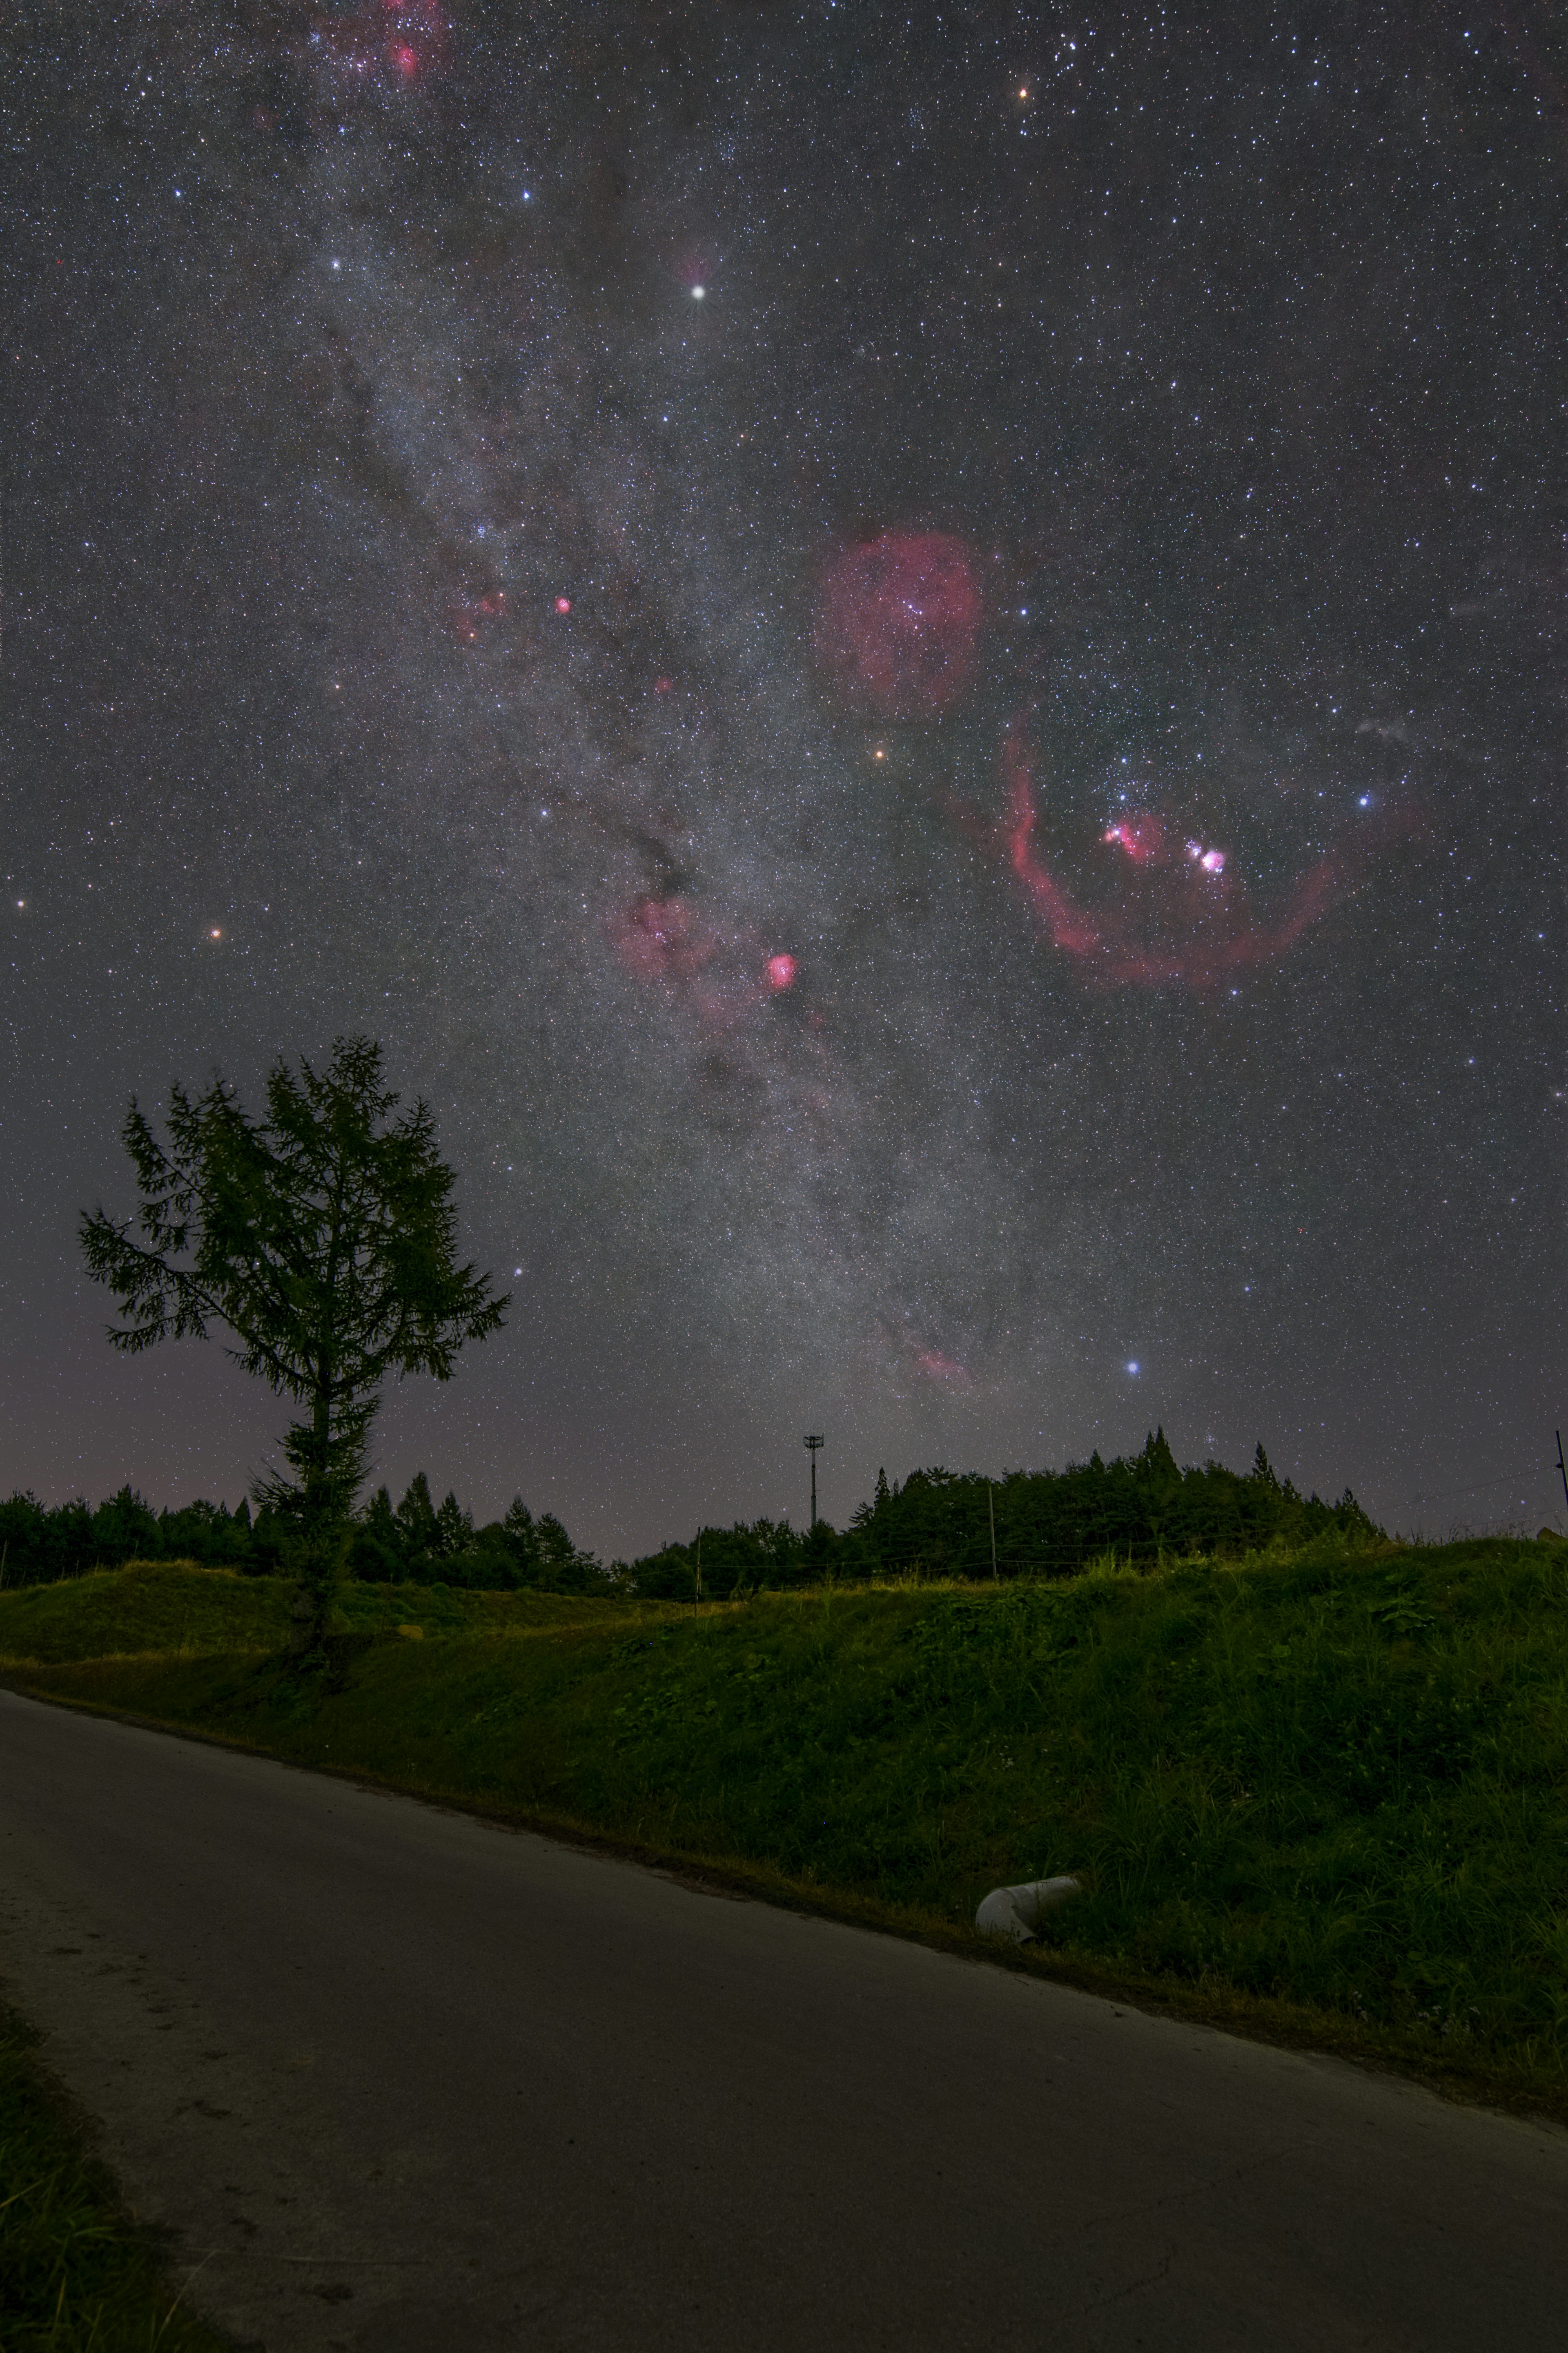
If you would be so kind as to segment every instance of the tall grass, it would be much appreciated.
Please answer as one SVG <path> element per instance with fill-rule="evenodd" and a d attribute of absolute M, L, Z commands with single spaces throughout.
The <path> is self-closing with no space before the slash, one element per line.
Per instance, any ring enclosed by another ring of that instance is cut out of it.
<path fill-rule="evenodd" d="M 1049 1918 L 1046 1942 L 1058 1963 L 1239 2000 L 1304 2006 L 1346 2031 L 1454 2056 L 1568 2100 L 1568 1548 L 1487 1541 L 1358 1554 L 1331 1540 L 1292 1556 L 1170 1565 L 1151 1577 L 1114 1567 L 1048 1584 L 819 1588 L 703 1609 L 627 1610 L 517 1637 L 491 1630 L 366 1649 L 340 1693 L 302 1685 L 269 1661 L 217 1658 L 63 1667 L 37 1678 L 44 1687 L 249 1739 L 301 1761 L 352 1767 L 406 1786 L 770 1873 L 798 1889 L 959 1932 L 990 1885 L 1070 1870 L 1086 1893 Z"/>
<path fill-rule="evenodd" d="M 39 2071 L 33 2054 L 33 2038 L 20 2021 L 0 2009 L 0 2344 L 6 2353 L 222 2353 L 223 2341 L 182 2308 L 165 2271 L 162 2248 L 133 2225 L 59 2093 Z"/>
<path fill-rule="evenodd" d="M 282 1578 L 249 1577 L 186 1561 L 141 1561 L 59 1581 L 0 1592 L 0 1658 L 48 1663 L 115 1654 L 268 1651 L 280 1648 L 289 1636 L 290 1584 Z M 432 1635 L 475 1628 L 507 1629 L 560 1623 L 616 1611 L 613 1601 L 531 1592 L 466 1591 L 439 1585 L 386 1586 L 351 1582 L 343 1588 L 342 1606 L 351 1629 L 376 1633 L 410 1621 Z"/>

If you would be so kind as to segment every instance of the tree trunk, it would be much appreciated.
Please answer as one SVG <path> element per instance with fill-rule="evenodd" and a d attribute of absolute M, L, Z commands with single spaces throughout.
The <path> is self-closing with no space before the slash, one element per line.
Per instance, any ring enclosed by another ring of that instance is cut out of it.
<path fill-rule="evenodd" d="M 312 1460 L 308 1466 L 304 1483 L 303 1525 L 293 1559 L 299 1586 L 290 1609 L 294 1630 L 289 1651 L 298 1660 L 326 1662 L 325 1641 L 330 1633 L 341 1630 L 335 1622 L 341 1616 L 338 1601 L 348 1543 L 331 1466 L 331 1388 L 330 1374 L 317 1381 L 312 1405 Z"/>

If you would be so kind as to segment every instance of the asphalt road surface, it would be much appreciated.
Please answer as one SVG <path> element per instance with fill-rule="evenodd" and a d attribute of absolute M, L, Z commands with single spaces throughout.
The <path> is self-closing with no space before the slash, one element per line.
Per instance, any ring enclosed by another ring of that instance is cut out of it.
<path fill-rule="evenodd" d="M 47 2036 L 46 2057 L 93 2116 L 138 2216 L 174 2227 L 192 2301 L 243 2344 L 279 2353 L 485 2353 L 485 2348 L 1397 2348 L 1512 2353 L 1568 2344 L 1568 2133 L 1451 2105 L 1392 2080 L 1161 2020 L 980 1963 L 689 1887 L 648 1870 L 320 1776 L 0 1694 L 0 1976 Z"/>

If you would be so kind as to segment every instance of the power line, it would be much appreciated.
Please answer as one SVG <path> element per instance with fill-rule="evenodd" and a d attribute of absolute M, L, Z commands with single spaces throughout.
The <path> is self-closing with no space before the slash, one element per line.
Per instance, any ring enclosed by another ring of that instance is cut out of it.
<path fill-rule="evenodd" d="M 1499 1479 L 1470 1487 L 1432 1492 L 1420 1492 L 1411 1499 L 1416 1503 L 1427 1503 L 1482 1493 L 1493 1492 L 1501 1485 L 1518 1483 L 1514 1474 L 1506 1474 Z"/>

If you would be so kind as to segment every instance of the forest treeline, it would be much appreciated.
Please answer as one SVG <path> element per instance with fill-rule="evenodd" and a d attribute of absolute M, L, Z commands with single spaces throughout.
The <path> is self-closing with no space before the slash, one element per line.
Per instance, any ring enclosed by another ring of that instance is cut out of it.
<path fill-rule="evenodd" d="M 1348 1489 L 1331 1504 L 1278 1478 L 1259 1444 L 1251 1472 L 1239 1475 L 1213 1461 L 1182 1469 L 1160 1430 L 1136 1456 L 1074 1464 L 1060 1472 L 1010 1472 L 996 1480 L 935 1468 L 915 1471 L 900 1485 L 879 1473 L 874 1495 L 840 1532 L 825 1523 L 798 1531 L 786 1520 L 709 1527 L 635 1561 L 606 1564 L 576 1546 L 554 1514 L 533 1515 L 519 1498 L 501 1519 L 479 1526 L 452 1493 L 437 1506 L 421 1472 L 396 1506 L 382 1486 L 354 1518 L 347 1553 L 348 1573 L 365 1581 L 578 1593 L 623 1591 L 642 1599 L 694 1599 L 841 1579 L 1068 1576 L 1107 1555 L 1144 1567 L 1169 1554 L 1237 1555 L 1278 1541 L 1298 1545 L 1331 1531 L 1369 1540 L 1382 1535 Z M 128 1486 L 95 1510 L 80 1501 L 48 1508 L 20 1493 L 0 1506 L 0 1583 L 47 1582 L 133 1559 L 184 1558 L 258 1576 L 282 1572 L 290 1526 L 277 1512 L 201 1503 L 156 1514 Z"/>
<path fill-rule="evenodd" d="M 904 1576 L 965 1578 L 1069 1576 L 1110 1554 L 1134 1566 L 1153 1566 L 1163 1554 L 1240 1554 L 1277 1540 L 1300 1545 L 1331 1531 L 1370 1540 L 1383 1535 L 1348 1489 L 1331 1504 L 1279 1480 L 1259 1443 L 1251 1472 L 1241 1476 L 1213 1461 L 1184 1469 L 1177 1465 L 1162 1429 L 1150 1436 L 1141 1454 L 1103 1462 L 1099 1453 L 1061 1472 L 1010 1472 L 996 1480 L 934 1469 L 914 1471 L 900 1486 L 879 1472 L 874 1495 L 839 1533 L 823 1524 L 808 1533 L 766 1520 L 726 1529 L 706 1528 L 689 1545 L 669 1545 L 627 1570 L 639 1597 L 689 1599 L 700 1582 L 705 1598 L 819 1581 L 828 1574 L 848 1581 Z"/>
<path fill-rule="evenodd" d="M 155 1512 L 128 1485 L 95 1510 L 80 1500 L 47 1509 L 23 1493 L 0 1504 L 0 1584 L 48 1582 L 135 1559 L 179 1558 L 252 1575 L 287 1574 L 286 1556 L 294 1532 L 291 1520 L 276 1511 L 242 1502 L 236 1512 L 201 1500 L 179 1511 Z M 478 1527 L 452 1493 L 435 1505 L 426 1473 L 419 1473 L 395 1508 L 384 1486 L 356 1515 L 350 1532 L 346 1567 L 351 1576 L 372 1583 L 418 1582 L 496 1589 L 533 1589 L 570 1593 L 611 1590 L 615 1573 L 574 1546 L 560 1520 L 547 1513 L 536 1518 L 518 1498 L 500 1520 Z"/>

